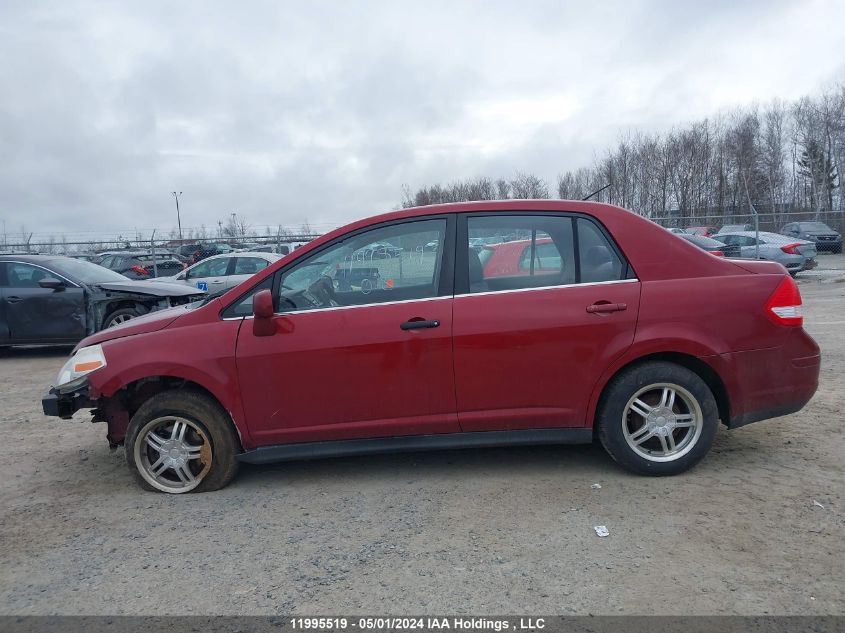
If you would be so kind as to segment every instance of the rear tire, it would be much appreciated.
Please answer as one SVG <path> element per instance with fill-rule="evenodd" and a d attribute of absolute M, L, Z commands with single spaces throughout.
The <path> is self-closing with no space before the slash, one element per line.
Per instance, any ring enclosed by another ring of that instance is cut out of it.
<path fill-rule="evenodd" d="M 612 458 L 625 468 L 636 473 L 659 476 L 680 474 L 690 468 L 704 457 L 712 445 L 719 423 L 718 407 L 710 388 L 696 373 L 682 366 L 662 361 L 650 361 L 626 369 L 611 380 L 602 397 L 597 416 L 597 430 L 600 441 Z"/>
<path fill-rule="evenodd" d="M 147 490 L 176 494 L 213 491 L 225 487 L 237 474 L 239 463 L 236 456 L 240 451 L 240 443 L 230 417 L 218 403 L 203 393 L 193 389 L 176 389 L 156 394 L 145 402 L 132 417 L 128 428 L 125 445 L 127 463 L 140 486 Z"/>

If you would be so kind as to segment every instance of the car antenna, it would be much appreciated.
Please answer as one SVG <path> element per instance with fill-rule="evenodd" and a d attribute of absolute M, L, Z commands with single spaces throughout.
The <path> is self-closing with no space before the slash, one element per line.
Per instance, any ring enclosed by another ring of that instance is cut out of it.
<path fill-rule="evenodd" d="M 600 193 L 611 186 L 611 183 L 608 183 L 608 184 L 586 196 L 586 197 L 582 198 L 582 201 L 586 201 L 593 197 L 594 196 Z"/>

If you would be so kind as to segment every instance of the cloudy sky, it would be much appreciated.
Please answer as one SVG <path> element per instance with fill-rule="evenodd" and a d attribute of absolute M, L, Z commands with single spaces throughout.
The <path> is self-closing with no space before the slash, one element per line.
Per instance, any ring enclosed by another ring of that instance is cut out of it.
<path fill-rule="evenodd" d="M 310 224 L 323 228 L 397 206 L 403 183 L 411 187 L 482 175 L 510 177 L 516 170 L 533 171 L 553 184 L 559 171 L 587 164 L 627 129 L 660 130 L 734 106 L 777 98 L 792 99 L 845 79 L 845 50 L 842 45 L 845 5 L 841 0 L 600 2 L 529 1 L 403 2 L 166 1 L 100 2 L 1 0 L 0 5 L 0 216 L 8 233 L 109 233 L 176 226 L 173 190 L 182 191 L 182 227 L 209 226 L 235 211 L 253 226 Z"/>

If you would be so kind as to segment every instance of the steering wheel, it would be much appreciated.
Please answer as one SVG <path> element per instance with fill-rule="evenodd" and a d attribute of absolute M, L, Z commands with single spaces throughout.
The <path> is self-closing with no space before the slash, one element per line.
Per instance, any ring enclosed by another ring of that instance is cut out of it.
<path fill-rule="evenodd" d="M 339 305 L 335 298 L 335 292 L 333 279 L 329 276 L 324 274 L 312 284 L 308 287 L 308 292 L 316 298 L 320 303 L 322 307 L 330 306 L 335 307 Z"/>

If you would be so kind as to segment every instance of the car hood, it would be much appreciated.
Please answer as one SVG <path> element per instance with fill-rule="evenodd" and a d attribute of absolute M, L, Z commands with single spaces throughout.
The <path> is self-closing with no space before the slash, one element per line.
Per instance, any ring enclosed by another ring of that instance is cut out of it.
<path fill-rule="evenodd" d="M 171 308 L 155 311 L 131 319 L 121 324 L 98 332 L 82 340 L 77 346 L 79 348 L 129 336 L 154 332 L 165 328 L 189 310 L 188 306 L 178 306 Z"/>
<path fill-rule="evenodd" d="M 125 282 L 113 282 L 101 283 L 95 284 L 100 288 L 115 292 L 126 292 L 136 294 L 143 294 L 162 297 L 201 295 L 205 294 L 205 291 L 184 284 L 164 281 L 153 283 L 144 280 L 136 281 L 128 280 Z"/>

